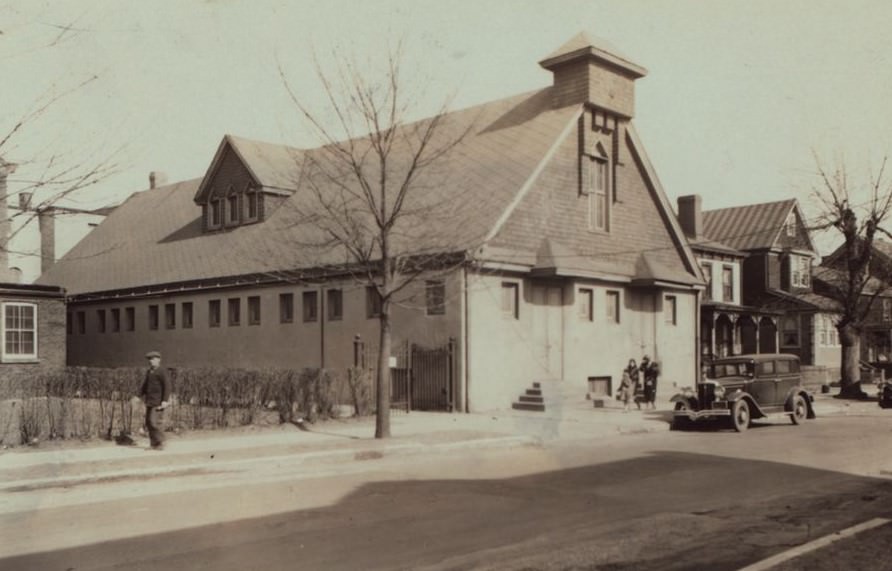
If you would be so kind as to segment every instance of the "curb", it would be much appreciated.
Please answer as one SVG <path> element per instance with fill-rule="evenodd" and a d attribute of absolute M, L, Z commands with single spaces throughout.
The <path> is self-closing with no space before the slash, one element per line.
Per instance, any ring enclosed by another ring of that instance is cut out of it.
<path fill-rule="evenodd" d="M 205 460 L 172 466 L 104 471 L 82 476 L 64 476 L 0 482 L 0 492 L 14 493 L 42 488 L 50 488 L 99 483 L 110 480 L 138 477 L 195 475 L 197 471 L 211 469 L 216 472 L 235 472 L 240 466 L 279 463 L 314 465 L 318 463 L 376 460 L 387 457 L 410 456 L 441 451 L 446 452 L 465 449 L 509 448 L 524 446 L 540 446 L 541 440 L 528 436 L 507 436 L 483 438 L 437 444 L 408 443 L 387 445 L 379 448 L 350 448 L 256 457 L 217 462 Z"/>

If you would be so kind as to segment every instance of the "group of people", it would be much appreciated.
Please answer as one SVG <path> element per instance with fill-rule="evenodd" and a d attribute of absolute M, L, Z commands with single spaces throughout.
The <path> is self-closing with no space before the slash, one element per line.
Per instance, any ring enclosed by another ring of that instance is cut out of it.
<path fill-rule="evenodd" d="M 617 399 L 624 403 L 623 411 L 628 412 L 633 399 L 640 411 L 643 402 L 646 408 L 656 409 L 655 401 L 657 388 L 657 381 L 660 373 L 658 363 L 645 354 L 640 365 L 637 364 L 634 358 L 629 360 L 627 367 L 623 371 L 622 378 L 617 395 Z"/>

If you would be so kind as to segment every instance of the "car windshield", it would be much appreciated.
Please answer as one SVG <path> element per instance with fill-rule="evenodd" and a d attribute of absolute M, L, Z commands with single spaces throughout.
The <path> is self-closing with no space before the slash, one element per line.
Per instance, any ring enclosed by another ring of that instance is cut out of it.
<path fill-rule="evenodd" d="M 712 366 L 712 378 L 719 378 L 737 376 L 751 377 L 753 374 L 753 365 L 749 362 L 733 362 L 729 363 L 717 363 Z"/>

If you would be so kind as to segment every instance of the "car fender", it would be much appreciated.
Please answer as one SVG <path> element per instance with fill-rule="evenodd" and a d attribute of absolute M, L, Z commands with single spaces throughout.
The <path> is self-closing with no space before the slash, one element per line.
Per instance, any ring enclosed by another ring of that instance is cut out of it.
<path fill-rule="evenodd" d="M 806 418 L 811 419 L 817 418 L 816 417 L 813 404 L 813 397 L 804 389 L 800 387 L 795 387 L 789 391 L 784 406 L 785 411 L 792 412 L 793 408 L 793 399 L 797 396 L 802 396 L 806 403 L 808 412 Z"/>
<path fill-rule="evenodd" d="M 745 400 L 749 405 L 751 413 L 751 418 L 758 418 L 765 417 L 766 415 L 755 400 L 754 400 L 750 394 L 740 390 L 738 390 L 729 395 L 726 395 L 725 399 L 729 404 L 729 408 L 733 407 L 733 404 L 740 400 Z"/>
<path fill-rule="evenodd" d="M 690 410 L 699 410 L 699 404 L 696 396 L 683 393 L 679 393 L 670 398 L 670 402 L 673 403 L 682 402 L 686 404 Z"/>

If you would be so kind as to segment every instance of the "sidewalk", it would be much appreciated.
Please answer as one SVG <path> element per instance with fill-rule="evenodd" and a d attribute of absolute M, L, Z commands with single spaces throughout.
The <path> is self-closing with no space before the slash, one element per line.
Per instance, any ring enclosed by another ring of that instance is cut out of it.
<path fill-rule="evenodd" d="M 41 450 L 17 449 L 0 452 L 0 514 L 27 508 L 26 496 L 40 496 L 41 507 L 71 505 L 81 500 L 71 489 L 85 490 L 99 484 L 136 481 L 150 487 L 162 485 L 152 480 L 215 475 L 230 485 L 238 478 L 285 478 L 303 474 L 307 477 L 334 468 L 356 470 L 371 469 L 368 460 L 424 454 L 443 454 L 460 450 L 545 445 L 551 442 L 591 441 L 623 435 L 668 431 L 672 414 L 669 402 L 659 403 L 659 410 L 634 410 L 624 413 L 616 408 L 595 408 L 589 400 L 549 407 L 545 412 L 504 411 L 466 414 L 412 412 L 408 414 L 394 412 L 391 417 L 392 439 L 374 440 L 374 418 L 335 420 L 299 427 L 292 425 L 170 435 L 165 451 L 147 451 L 147 439 L 139 438 L 136 446 L 121 446 L 100 440 L 87 446 Z M 814 403 L 817 417 L 878 414 L 881 410 L 874 401 L 845 401 L 818 393 Z M 209 485 L 208 478 L 192 478 L 201 486 Z"/>

